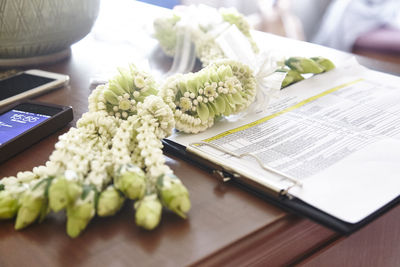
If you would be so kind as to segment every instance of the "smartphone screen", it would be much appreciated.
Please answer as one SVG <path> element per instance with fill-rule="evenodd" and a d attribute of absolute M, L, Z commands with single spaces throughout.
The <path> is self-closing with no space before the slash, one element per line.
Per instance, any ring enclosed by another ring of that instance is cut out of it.
<path fill-rule="evenodd" d="M 23 93 L 31 89 L 45 84 L 56 80 L 48 77 L 44 77 L 33 75 L 26 73 L 22 73 L 20 74 L 0 81 L 0 101 L 4 100 L 18 94 Z"/>
<path fill-rule="evenodd" d="M 61 110 L 56 108 L 52 107 L 37 105 L 31 105 L 23 103 L 4 113 L 0 115 L 0 146 L 5 143 L 23 133 L 29 130 L 39 124 L 49 119 L 53 115 L 57 114 Z"/>
<path fill-rule="evenodd" d="M 60 129 L 73 119 L 73 113 L 71 107 L 32 101 L 25 101 L 27 102 L 17 103 L 12 106 L 0 109 L 0 163 L 8 159 L 49 135 Z"/>

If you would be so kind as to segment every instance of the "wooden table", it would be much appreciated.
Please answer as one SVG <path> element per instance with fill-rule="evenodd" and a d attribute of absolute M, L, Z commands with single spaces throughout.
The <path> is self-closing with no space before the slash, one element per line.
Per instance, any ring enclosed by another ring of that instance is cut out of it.
<path fill-rule="evenodd" d="M 171 155 L 166 155 L 168 164 L 182 180 L 189 190 L 192 203 L 192 209 L 187 220 L 182 220 L 172 213 L 164 212 L 160 227 L 150 232 L 140 229 L 135 225 L 132 203 L 127 203 L 118 215 L 108 218 L 95 218 L 79 238 L 71 239 L 65 234 L 65 215 L 61 213 L 49 215 L 45 221 L 18 232 L 14 230 L 12 221 L 0 221 L 0 266 L 185 266 L 189 265 L 210 266 L 236 266 L 240 265 L 265 266 L 296 265 L 318 266 L 400 266 L 400 207 L 396 207 L 350 237 L 344 237 L 314 222 L 288 213 L 268 203 L 264 200 L 244 190 L 236 184 L 222 184 L 207 172 Z M 0 177 L 15 175 L 17 171 L 27 170 L 44 163 L 50 154 L 59 135 L 67 131 L 87 109 L 87 98 L 91 91 L 90 80 L 129 59 L 150 58 L 155 62 L 153 69 L 164 69 L 172 62 L 153 50 L 155 40 L 141 39 L 139 31 L 146 32 L 148 28 L 132 28 L 131 34 L 138 36 L 137 43 L 120 39 L 116 40 L 100 34 L 97 29 L 106 26 L 107 15 L 115 11 L 109 2 L 102 12 L 93 33 L 72 47 L 72 56 L 64 61 L 39 67 L 43 69 L 70 75 L 71 81 L 69 86 L 37 98 L 42 101 L 73 106 L 75 120 L 67 127 L 55 133 L 4 163 L 0 165 Z M 152 18 L 161 10 L 142 4 L 133 4 L 137 7 L 131 15 L 137 19 Z M 363 59 L 365 65 L 394 73 L 400 73 L 400 67 Z M 116 30 L 110 27 L 108 34 Z"/>

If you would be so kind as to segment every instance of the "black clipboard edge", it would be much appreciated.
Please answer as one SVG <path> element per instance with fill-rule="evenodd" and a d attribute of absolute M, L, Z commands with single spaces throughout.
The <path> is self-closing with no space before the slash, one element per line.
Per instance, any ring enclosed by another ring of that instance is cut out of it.
<path fill-rule="evenodd" d="M 354 224 L 345 222 L 310 205 L 295 197 L 289 198 L 266 188 L 251 180 L 244 177 L 237 177 L 228 171 L 215 164 L 192 153 L 187 152 L 185 147 L 170 140 L 164 139 L 162 141 L 164 145 L 164 152 L 169 153 L 185 160 L 211 173 L 215 172 L 216 170 L 220 171 L 245 190 L 279 207 L 286 211 L 309 219 L 343 235 L 350 235 L 364 227 L 378 217 L 385 213 L 400 202 L 400 196 L 399 196 L 359 222 Z"/>

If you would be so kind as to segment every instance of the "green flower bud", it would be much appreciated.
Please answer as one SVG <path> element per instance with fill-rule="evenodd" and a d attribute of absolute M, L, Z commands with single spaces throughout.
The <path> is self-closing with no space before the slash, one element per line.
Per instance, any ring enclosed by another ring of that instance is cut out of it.
<path fill-rule="evenodd" d="M 0 190 L 0 219 L 9 219 L 13 218 L 16 214 L 18 210 L 18 202 L 17 198 L 13 197 L 13 195 L 7 191 L 6 190 L 2 190 L 1 192 Z"/>
<path fill-rule="evenodd" d="M 135 216 L 135 221 L 138 226 L 142 227 L 147 230 L 151 230 L 155 228 L 159 223 L 161 219 L 162 206 L 156 194 L 146 196 L 142 199 L 136 202 L 134 206 L 136 211 Z"/>
<path fill-rule="evenodd" d="M 157 182 L 157 189 L 159 193 L 161 201 L 162 201 L 163 205 L 183 218 L 186 218 L 186 214 L 190 209 L 191 205 L 188 192 L 186 188 L 176 176 L 171 174 L 167 174 L 169 175 L 164 175 L 159 178 Z"/>
<path fill-rule="evenodd" d="M 328 59 L 323 57 L 312 57 L 311 59 L 321 66 L 324 70 L 324 71 L 328 71 L 334 69 L 335 67 L 334 63 Z"/>
<path fill-rule="evenodd" d="M 53 178 L 49 177 L 44 179 L 38 180 L 34 186 L 30 189 L 24 192 L 21 197 L 19 201 L 19 207 L 15 224 L 14 228 L 17 230 L 24 228 L 32 223 L 38 218 L 40 223 L 45 217 L 49 211 L 48 202 L 48 190 Z"/>
<path fill-rule="evenodd" d="M 214 97 L 216 94 L 216 90 L 213 86 L 210 85 L 206 86 L 203 90 L 205 91 L 203 92 L 206 97 Z"/>
<path fill-rule="evenodd" d="M 97 214 L 102 217 L 107 216 L 111 216 L 118 212 L 121 208 L 125 200 L 121 193 L 113 186 L 109 186 L 102 192 L 100 194 L 97 205 Z"/>
<path fill-rule="evenodd" d="M 82 197 L 77 200 L 74 204 L 67 206 L 67 233 L 70 237 L 74 238 L 78 236 L 86 227 L 95 214 L 95 191 L 91 190 L 85 197 L 83 192 Z"/>
<path fill-rule="evenodd" d="M 294 70 L 288 70 L 284 69 L 282 70 L 277 70 L 280 71 L 287 72 L 287 73 L 284 80 L 282 82 L 281 88 L 283 88 L 293 83 L 303 80 L 304 78 L 301 74 Z"/>
<path fill-rule="evenodd" d="M 38 221 L 39 223 L 43 221 L 48 213 L 50 212 L 50 208 L 48 204 L 48 200 L 46 197 L 44 200 L 43 206 L 42 204 L 41 209 L 39 214 Z"/>
<path fill-rule="evenodd" d="M 282 82 L 281 87 L 281 89 L 286 87 L 293 83 L 294 83 L 293 77 L 292 77 L 288 75 L 286 75 L 286 76 Z"/>
<path fill-rule="evenodd" d="M 307 73 L 313 73 L 315 74 L 323 72 L 324 70 L 321 66 L 314 61 L 310 59 L 302 57 L 291 57 L 285 61 L 285 64 L 293 70 L 294 70 L 302 74 Z"/>
<path fill-rule="evenodd" d="M 144 196 L 146 188 L 146 177 L 143 171 L 138 167 L 132 164 L 128 164 L 121 166 L 117 172 L 114 178 L 114 186 L 119 190 L 127 197 L 134 200 L 142 198 Z"/>
<path fill-rule="evenodd" d="M 179 106 L 183 111 L 190 110 L 192 107 L 192 103 L 190 99 L 185 97 L 181 97 L 180 99 Z"/>
<path fill-rule="evenodd" d="M 22 229 L 34 222 L 37 219 L 43 214 L 43 207 L 46 206 L 46 200 L 43 194 L 39 195 L 34 191 L 26 191 L 23 195 L 20 201 L 20 207 L 18 211 L 16 220 L 15 225 L 15 229 L 18 230 Z"/>
<path fill-rule="evenodd" d="M 131 106 L 131 102 L 127 99 L 124 99 L 120 101 L 118 106 L 119 108 L 120 109 L 125 111 L 130 110 Z"/>
<path fill-rule="evenodd" d="M 75 181 L 71 180 L 67 180 L 64 176 L 57 177 L 59 178 L 54 179 L 49 188 L 49 205 L 52 210 L 56 212 L 66 208 L 66 206 L 73 203 L 82 193 L 82 187 Z"/>
<path fill-rule="evenodd" d="M 103 95 L 106 101 L 111 104 L 114 105 L 118 105 L 119 102 L 117 96 L 113 91 L 107 89 L 103 91 Z"/>
<path fill-rule="evenodd" d="M 134 83 L 136 87 L 141 89 L 142 88 L 145 86 L 145 79 L 144 81 L 143 77 L 139 76 L 137 77 L 135 77 L 134 82 Z"/>

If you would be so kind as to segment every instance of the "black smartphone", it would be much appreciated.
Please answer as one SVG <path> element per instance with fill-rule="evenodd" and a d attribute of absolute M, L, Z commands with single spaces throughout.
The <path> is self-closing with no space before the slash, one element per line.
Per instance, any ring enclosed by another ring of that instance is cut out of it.
<path fill-rule="evenodd" d="M 68 106 L 63 106 L 34 101 L 28 101 L 15 104 L 10 107 L 4 108 L 0 111 L 0 163 L 6 160 L 59 129 L 69 123 L 73 118 L 72 108 Z"/>
<path fill-rule="evenodd" d="M 56 73 L 33 69 L 31 69 L 17 74 L 13 76 L 0 80 L 0 107 L 5 106 L 14 102 L 24 99 L 32 97 L 53 89 L 59 88 L 69 83 L 69 76 L 67 75 Z"/>

